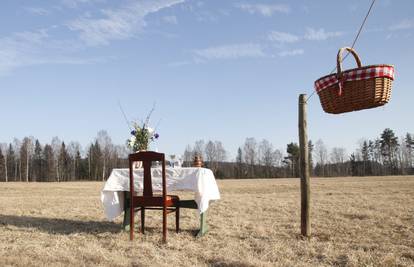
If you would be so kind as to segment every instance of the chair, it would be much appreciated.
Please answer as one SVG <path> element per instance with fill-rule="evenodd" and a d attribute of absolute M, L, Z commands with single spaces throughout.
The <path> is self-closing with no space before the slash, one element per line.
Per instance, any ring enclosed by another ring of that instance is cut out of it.
<path fill-rule="evenodd" d="M 176 232 L 179 233 L 179 218 L 180 200 L 178 196 L 174 195 L 167 195 L 166 185 L 165 154 L 149 151 L 133 153 L 129 155 L 130 185 L 130 240 L 133 240 L 134 224 L 134 210 L 141 211 L 141 230 L 144 234 L 145 218 L 145 209 L 163 210 L 163 242 L 166 242 L 167 230 L 167 213 L 176 212 Z M 162 195 L 154 195 L 152 189 L 151 165 L 153 161 L 160 161 L 162 165 Z M 143 192 L 142 196 L 135 194 L 134 190 L 133 163 L 137 161 L 143 161 Z"/>

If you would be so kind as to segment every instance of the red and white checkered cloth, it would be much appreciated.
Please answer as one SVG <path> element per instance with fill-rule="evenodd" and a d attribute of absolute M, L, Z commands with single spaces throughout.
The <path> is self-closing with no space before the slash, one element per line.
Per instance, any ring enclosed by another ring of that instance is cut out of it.
<path fill-rule="evenodd" d="M 353 69 L 343 72 L 342 82 L 349 81 L 363 80 L 372 78 L 387 77 L 394 80 L 394 66 L 390 65 L 375 65 L 373 66 L 369 66 L 361 68 Z M 315 81 L 315 89 L 318 93 L 322 90 L 333 85 L 338 83 L 337 74 L 329 75 L 321 78 Z"/>

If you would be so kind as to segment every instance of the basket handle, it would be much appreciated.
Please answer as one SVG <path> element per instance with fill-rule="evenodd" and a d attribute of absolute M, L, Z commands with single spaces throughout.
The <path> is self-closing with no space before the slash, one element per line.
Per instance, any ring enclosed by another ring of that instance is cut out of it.
<path fill-rule="evenodd" d="M 351 53 L 354 57 L 357 64 L 358 68 L 362 67 L 361 61 L 358 55 L 354 49 L 350 47 L 342 47 L 344 48 L 340 48 L 337 55 L 337 73 L 338 77 L 342 77 L 342 69 L 341 65 L 342 59 L 342 54 L 344 50 L 346 50 Z"/>
<path fill-rule="evenodd" d="M 360 59 L 358 55 L 354 49 L 350 47 L 342 47 L 344 48 L 340 48 L 337 55 L 337 78 L 339 82 L 339 91 L 338 95 L 340 95 L 342 94 L 342 90 L 343 82 L 342 80 L 343 76 L 341 64 L 342 60 L 342 53 L 346 50 L 352 54 L 357 64 L 358 68 L 362 67 L 362 64 Z"/>

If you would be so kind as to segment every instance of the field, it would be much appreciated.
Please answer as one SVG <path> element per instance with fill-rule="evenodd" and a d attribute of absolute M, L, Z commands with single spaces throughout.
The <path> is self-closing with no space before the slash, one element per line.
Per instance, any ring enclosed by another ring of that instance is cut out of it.
<path fill-rule="evenodd" d="M 121 230 L 121 218 L 113 222 L 105 221 L 100 201 L 100 192 L 103 182 L 38 183 L 0 183 L 0 266 L 94 266 L 278 266 L 414 266 L 414 177 L 361 177 L 357 178 L 311 178 L 311 204 L 312 238 L 303 240 L 300 235 L 300 192 L 298 179 L 230 180 L 218 181 L 222 199 L 211 204 L 208 215 L 209 231 L 207 235 L 198 239 L 193 236 L 198 226 L 198 216 L 195 210 L 183 210 L 181 214 L 181 234 L 174 233 L 174 215 L 170 215 L 168 245 L 161 244 L 161 213 L 157 211 L 148 212 L 146 235 L 136 233 L 134 242 L 130 242 L 128 233 Z M 192 193 L 184 193 L 189 199 Z"/>

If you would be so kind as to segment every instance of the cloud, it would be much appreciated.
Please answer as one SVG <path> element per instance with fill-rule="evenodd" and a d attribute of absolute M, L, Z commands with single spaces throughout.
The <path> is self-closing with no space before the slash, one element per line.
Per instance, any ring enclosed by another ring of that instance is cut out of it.
<path fill-rule="evenodd" d="M 286 5 L 278 4 L 252 4 L 242 3 L 244 4 L 239 4 L 235 6 L 239 8 L 242 10 L 247 12 L 251 14 L 258 14 L 262 15 L 266 17 L 270 17 L 275 13 L 282 13 L 286 14 L 290 12 L 290 7 Z"/>
<path fill-rule="evenodd" d="M 400 22 L 389 27 L 389 30 L 395 31 L 396 30 L 405 30 L 414 28 L 414 19 L 405 19 Z"/>
<path fill-rule="evenodd" d="M 66 7 L 71 8 L 76 8 L 80 5 L 85 4 L 90 4 L 96 2 L 102 2 L 106 0 L 61 0 L 61 4 Z"/>
<path fill-rule="evenodd" d="M 28 7 L 24 8 L 26 11 L 32 14 L 40 16 L 44 16 L 49 14 L 50 13 L 49 10 L 45 9 L 46 8 L 36 7 Z"/>
<path fill-rule="evenodd" d="M 21 67 L 37 65 L 50 64 L 92 64 L 107 61 L 107 58 L 76 58 L 71 55 L 74 49 L 76 49 L 76 44 L 69 41 L 55 41 L 50 38 L 47 30 L 41 29 L 42 30 L 13 33 L 11 36 L 0 38 L 0 75 L 5 75 L 10 73 L 14 70 Z"/>
<path fill-rule="evenodd" d="M 333 32 L 327 32 L 322 28 L 321 28 L 317 30 L 308 27 L 303 35 L 299 36 L 291 33 L 286 32 L 272 31 L 268 34 L 267 38 L 269 41 L 281 43 L 294 43 L 298 42 L 302 40 L 317 41 L 321 41 L 329 39 L 327 38 L 332 38 L 341 36 L 345 33 L 339 31 Z"/>
<path fill-rule="evenodd" d="M 304 50 L 302 49 L 296 49 L 294 50 L 290 50 L 279 52 L 278 55 L 282 57 L 289 56 L 293 56 L 300 55 L 304 54 Z"/>
<path fill-rule="evenodd" d="M 275 41 L 281 43 L 292 43 L 296 42 L 300 40 L 300 37 L 293 34 L 288 33 L 284 32 L 273 31 L 268 34 L 268 39 L 271 41 Z"/>
<path fill-rule="evenodd" d="M 92 46 L 109 44 L 110 40 L 123 40 L 131 38 L 138 32 L 142 30 L 146 26 L 145 17 L 151 13 L 155 13 L 163 9 L 168 8 L 180 3 L 184 2 L 184 0 L 155 0 L 149 1 L 132 2 L 129 4 L 118 9 L 107 9 L 101 11 L 101 17 L 97 18 L 86 17 L 82 17 L 69 22 L 67 25 L 70 30 L 79 32 L 80 39 L 84 41 L 88 45 Z"/>
<path fill-rule="evenodd" d="M 335 31 L 337 32 L 327 32 L 322 28 L 316 30 L 312 28 L 307 28 L 304 37 L 304 39 L 308 40 L 317 41 L 327 40 L 329 38 L 338 37 L 343 35 L 343 32 Z"/>
<path fill-rule="evenodd" d="M 265 56 L 262 46 L 258 44 L 249 43 L 245 44 L 236 44 L 219 46 L 207 48 L 206 49 L 194 50 L 193 53 L 198 60 L 226 59 L 250 58 L 256 58 Z"/>
<path fill-rule="evenodd" d="M 165 16 L 161 19 L 165 22 L 171 24 L 178 24 L 178 21 L 176 16 Z"/>

